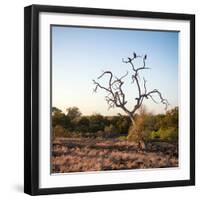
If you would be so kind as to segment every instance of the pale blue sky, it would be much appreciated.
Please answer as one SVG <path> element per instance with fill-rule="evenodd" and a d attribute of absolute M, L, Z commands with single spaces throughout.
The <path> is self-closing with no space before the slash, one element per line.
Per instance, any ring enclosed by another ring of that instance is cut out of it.
<path fill-rule="evenodd" d="M 127 64 L 122 63 L 122 59 L 132 55 L 133 51 L 141 55 L 147 54 L 148 57 L 146 65 L 152 69 L 143 71 L 142 76 L 146 77 L 147 83 L 147 89 L 151 90 L 155 88 L 160 90 L 164 97 L 168 99 L 171 108 L 178 105 L 178 32 L 148 31 L 136 30 L 92 28 L 80 27 L 74 27 L 52 26 L 52 105 L 64 110 L 68 107 L 77 106 L 85 116 L 94 113 L 100 113 L 104 115 L 114 115 L 118 113 L 125 114 L 118 108 L 108 110 L 108 106 L 105 100 L 105 92 L 99 89 L 97 93 L 93 93 L 94 84 L 92 80 L 97 78 L 104 70 L 111 70 L 117 77 L 125 74 L 127 70 L 131 73 L 131 67 Z M 137 95 L 137 91 L 134 84 L 131 84 L 130 76 L 127 76 L 124 88 L 127 94 L 128 107 L 132 108 L 134 104 L 134 99 Z M 149 99 L 145 104 L 148 110 L 155 113 L 160 113 L 164 112 L 164 105 L 160 104 L 156 104 Z M 106 78 L 101 83 L 106 83 Z"/>

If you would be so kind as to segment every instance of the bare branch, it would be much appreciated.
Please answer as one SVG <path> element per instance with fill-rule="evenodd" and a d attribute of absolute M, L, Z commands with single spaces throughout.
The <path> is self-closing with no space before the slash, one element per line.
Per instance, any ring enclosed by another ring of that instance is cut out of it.
<path fill-rule="evenodd" d="M 96 86 L 94 90 L 94 92 L 97 92 L 98 87 L 107 91 L 110 91 L 108 89 L 102 86 L 97 82 L 94 80 L 93 81 L 93 82 Z"/>
<path fill-rule="evenodd" d="M 108 71 L 105 71 L 97 78 L 100 79 L 105 75 L 108 74 L 110 75 L 109 81 L 107 86 L 104 86 L 102 85 L 98 82 L 94 80 L 93 81 L 93 82 L 95 85 L 94 91 L 96 92 L 98 88 L 100 88 L 107 92 L 107 94 L 105 97 L 106 101 L 108 105 L 108 109 L 116 107 L 120 107 L 122 109 L 127 113 L 129 112 L 127 108 L 125 106 L 127 102 L 125 99 L 125 95 L 123 91 L 122 87 L 124 83 L 123 80 L 128 74 L 128 72 L 127 72 L 122 76 L 119 78 L 115 76 L 114 78 L 112 72 Z"/>
<path fill-rule="evenodd" d="M 158 102 L 154 99 L 152 95 L 149 94 L 148 96 L 151 98 L 154 103 L 158 104 Z"/>
<path fill-rule="evenodd" d="M 125 61 L 122 57 L 122 62 L 128 64 L 126 63 L 130 63 L 132 67 L 133 71 L 135 71 L 136 70 L 134 65 L 132 61 L 133 59 L 128 60 L 130 59 L 127 60 L 129 61 Z M 134 57 L 134 59 L 135 59 L 135 58 Z"/>
<path fill-rule="evenodd" d="M 134 51 L 132 57 L 127 57 L 127 60 L 123 59 L 122 58 L 122 62 L 126 64 L 130 64 L 133 72 L 131 76 L 132 82 L 132 83 L 136 83 L 136 85 L 138 92 L 138 96 L 134 99 L 136 100 L 136 104 L 134 105 L 132 110 L 127 109 L 126 105 L 127 103 L 125 96 L 126 98 L 126 96 L 123 89 L 124 80 L 123 79 L 128 76 L 128 71 L 122 76 L 119 78 L 112 75 L 114 74 L 110 71 L 106 71 L 101 74 L 97 79 L 100 79 L 106 75 L 109 75 L 108 85 L 105 86 L 94 80 L 92 81 L 95 85 L 94 91 L 95 93 L 99 87 L 107 93 L 105 97 L 106 101 L 108 105 L 108 109 L 112 108 L 117 107 L 121 108 L 124 112 L 128 114 L 132 121 L 134 121 L 134 115 L 136 112 L 141 106 L 144 100 L 145 99 L 149 99 L 149 98 L 155 103 L 159 103 L 154 99 L 153 94 L 158 95 L 159 98 L 161 103 L 165 105 L 166 110 L 169 104 L 167 100 L 168 99 L 164 99 L 160 91 L 156 89 L 153 90 L 148 92 L 146 84 L 147 82 L 143 76 L 143 84 L 139 77 L 139 72 L 142 70 L 149 69 L 151 68 L 146 67 L 147 54 L 143 56 L 139 55 L 137 55 Z M 139 59 L 142 59 L 143 66 L 137 67 L 135 66 L 134 61 L 139 58 Z"/>
<path fill-rule="evenodd" d="M 146 94 L 147 93 L 146 82 L 147 82 L 143 76 L 144 88 L 144 93 Z"/>
<path fill-rule="evenodd" d="M 135 73 L 139 73 L 137 72 L 144 69 L 151 69 L 147 67 L 146 68 L 146 63 L 147 55 L 145 54 L 144 56 L 138 55 L 137 55 L 134 51 L 133 56 L 131 59 L 129 56 L 127 60 L 124 60 L 122 57 L 122 62 L 126 64 L 128 63 L 130 64 L 132 68 Z M 133 62 L 136 58 L 137 59 L 138 58 L 142 58 L 143 64 L 143 66 L 141 67 L 136 68 Z"/>
<path fill-rule="evenodd" d="M 115 80 L 113 81 L 111 85 L 113 85 L 117 83 L 119 84 L 123 84 L 122 79 L 126 77 L 128 75 L 128 71 L 127 70 L 126 74 L 119 78 L 115 76 Z"/>
<path fill-rule="evenodd" d="M 155 89 L 151 91 L 146 94 L 146 95 L 151 97 L 151 99 L 152 99 L 151 95 L 152 96 L 151 94 L 157 94 L 160 99 L 160 102 L 165 105 L 165 109 L 167 109 L 169 105 L 169 103 L 167 99 L 164 99 L 161 93 L 161 92 L 156 89 Z"/>

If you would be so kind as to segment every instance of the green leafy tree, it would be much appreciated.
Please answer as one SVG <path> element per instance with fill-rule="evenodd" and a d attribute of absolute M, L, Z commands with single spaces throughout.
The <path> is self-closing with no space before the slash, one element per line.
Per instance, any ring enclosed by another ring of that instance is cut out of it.
<path fill-rule="evenodd" d="M 90 126 L 89 128 L 90 132 L 94 132 L 92 133 L 103 130 L 105 125 L 104 123 L 105 121 L 104 122 L 104 117 L 102 115 L 98 114 L 95 114 L 91 115 L 89 119 L 90 121 Z"/>
<path fill-rule="evenodd" d="M 85 133 L 86 132 L 90 131 L 89 130 L 90 121 L 89 121 L 88 117 L 84 116 L 77 118 L 76 123 L 75 121 L 76 129 L 75 127 L 76 131 Z"/>
<path fill-rule="evenodd" d="M 67 115 L 70 119 L 71 121 L 79 117 L 81 117 L 82 113 L 80 112 L 79 108 L 75 107 L 71 107 L 66 109 L 67 113 Z"/>
<path fill-rule="evenodd" d="M 53 107 L 52 110 L 52 126 L 55 127 L 56 125 L 65 126 L 66 120 L 65 116 L 64 112 L 63 114 L 61 110 L 55 107 Z"/>
<path fill-rule="evenodd" d="M 52 113 L 54 116 L 54 113 L 61 113 L 62 111 L 56 107 L 52 107 Z"/>

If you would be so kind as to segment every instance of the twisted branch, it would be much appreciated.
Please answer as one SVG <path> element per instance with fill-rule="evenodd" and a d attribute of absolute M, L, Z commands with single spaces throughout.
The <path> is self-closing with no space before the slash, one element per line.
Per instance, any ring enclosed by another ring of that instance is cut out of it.
<path fill-rule="evenodd" d="M 108 109 L 112 108 L 117 107 L 121 108 L 123 111 L 129 115 L 132 121 L 133 121 L 133 117 L 135 113 L 140 107 L 145 99 L 149 99 L 149 98 L 155 103 L 159 103 L 154 99 L 153 95 L 155 95 L 156 94 L 159 98 L 161 103 L 165 105 L 166 110 L 169 104 L 167 100 L 168 99 L 164 99 L 160 91 L 156 89 L 153 90 L 148 92 L 147 90 L 146 83 L 147 82 L 143 77 L 143 86 L 141 83 L 139 76 L 139 71 L 149 69 L 151 68 L 146 67 L 147 54 L 143 56 L 139 55 L 138 55 L 134 52 L 132 57 L 128 57 L 127 60 L 122 59 L 122 62 L 126 64 L 130 64 L 133 72 L 131 76 L 132 82 L 132 83 L 136 83 L 136 86 L 138 91 L 138 95 L 135 99 L 137 103 L 133 106 L 132 110 L 128 110 L 126 106 L 127 102 L 125 97 L 126 97 L 122 87 L 124 83 L 123 79 L 128 75 L 128 72 L 119 78 L 112 75 L 114 74 L 110 71 L 106 71 L 101 74 L 97 79 L 99 80 L 100 79 L 106 75 L 109 75 L 109 79 L 107 87 L 100 84 L 100 83 L 94 80 L 92 81 L 95 85 L 94 92 L 97 92 L 97 89 L 100 88 L 104 90 L 107 94 L 105 98 L 109 107 L 108 108 Z M 141 67 L 136 67 L 134 63 L 134 61 L 139 58 L 142 59 L 142 63 L 143 63 Z"/>
<path fill-rule="evenodd" d="M 95 87 L 94 92 L 97 92 L 97 89 L 100 88 L 107 92 L 107 94 L 105 97 L 106 100 L 109 107 L 108 108 L 108 109 L 116 107 L 120 107 L 121 108 L 126 112 L 128 112 L 128 110 L 125 106 L 127 102 L 125 99 L 125 94 L 122 87 L 124 83 L 123 79 L 128 75 L 128 72 L 119 78 L 115 76 L 114 78 L 112 71 L 106 71 L 102 73 L 97 79 L 101 79 L 104 75 L 108 74 L 110 76 L 109 78 L 108 85 L 106 86 L 101 85 L 100 83 L 94 80 L 93 81 L 94 85 L 95 83 Z"/>

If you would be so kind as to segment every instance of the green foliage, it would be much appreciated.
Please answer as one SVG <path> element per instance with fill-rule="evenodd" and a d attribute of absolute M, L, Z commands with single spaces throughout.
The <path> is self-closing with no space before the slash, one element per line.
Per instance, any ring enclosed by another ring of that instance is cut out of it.
<path fill-rule="evenodd" d="M 138 130 L 135 126 L 131 125 L 133 126 L 130 126 L 127 138 L 129 141 L 133 141 L 138 142 L 141 140 L 142 140 L 141 134 L 139 133 L 141 133 L 139 129 Z"/>
<path fill-rule="evenodd" d="M 79 109 L 80 108 L 75 107 L 71 107 L 66 109 L 67 113 L 67 117 L 68 116 L 70 120 L 74 120 L 82 115 Z"/>
<path fill-rule="evenodd" d="M 63 112 L 62 111 L 56 107 L 52 107 L 52 113 L 58 112 L 59 113 Z"/>
<path fill-rule="evenodd" d="M 127 140 L 127 136 L 119 136 L 118 139 L 122 141 L 126 141 Z"/>
<path fill-rule="evenodd" d="M 53 106 L 52 117 L 52 126 L 55 127 L 57 125 L 64 126 L 62 127 L 66 128 L 70 126 L 70 120 L 68 116 L 67 116 L 63 113 L 62 112 L 62 111 L 54 107 Z"/>
<path fill-rule="evenodd" d="M 150 132 L 152 133 L 149 135 L 149 139 L 156 139 L 167 140 L 171 141 L 179 139 L 178 138 L 178 131 L 177 129 L 173 127 L 171 127 L 164 129 L 165 128 L 161 128 L 157 131 Z"/>
<path fill-rule="evenodd" d="M 61 126 L 60 125 L 56 125 L 53 129 L 53 136 L 56 137 L 66 137 L 66 133 L 65 129 Z"/>
<path fill-rule="evenodd" d="M 160 133 L 160 138 L 163 140 L 177 140 L 178 138 L 178 130 L 174 127 L 170 127 L 166 129 L 159 129 Z"/>
<path fill-rule="evenodd" d="M 103 116 L 99 114 L 94 114 L 90 116 L 83 116 L 77 107 L 67 108 L 67 114 L 65 114 L 59 109 L 53 106 L 52 111 L 52 127 L 54 131 L 54 135 L 57 137 L 79 137 L 102 138 L 111 138 L 115 137 L 123 140 L 142 141 L 140 140 L 146 141 L 154 139 L 163 140 L 178 140 L 178 107 L 168 111 L 164 114 L 152 115 L 151 113 L 147 113 L 144 108 L 141 108 L 139 113 L 134 116 L 135 122 L 133 126 L 128 116 L 116 115 L 118 116 Z"/>
<path fill-rule="evenodd" d="M 122 115 L 118 116 L 112 117 L 116 119 L 112 120 L 112 124 L 114 124 L 117 130 L 117 133 L 121 135 L 127 135 L 131 122 L 130 118 L 127 116 L 120 116 Z"/>
<path fill-rule="evenodd" d="M 75 128 L 74 129 L 79 132 L 88 132 L 89 130 L 89 126 L 90 122 L 88 118 L 84 116 L 82 117 L 80 117 L 75 120 L 74 119 Z"/>
<path fill-rule="evenodd" d="M 135 142 L 142 141 L 140 140 L 145 141 L 153 139 L 168 140 L 177 140 L 178 138 L 178 109 L 176 106 L 175 108 L 169 111 L 167 111 L 165 115 L 161 115 L 161 114 L 157 115 L 153 115 L 149 113 L 148 114 L 145 110 L 141 110 L 141 111 L 135 118 L 135 125 L 130 127 L 128 136 L 128 140 L 137 141 Z"/>
<path fill-rule="evenodd" d="M 89 119 L 89 131 L 91 132 L 95 132 L 104 130 L 104 117 L 102 115 L 98 114 L 94 114 L 90 116 Z"/>
<path fill-rule="evenodd" d="M 159 131 L 153 131 L 149 134 L 148 139 L 160 139 L 160 128 Z"/>
<path fill-rule="evenodd" d="M 109 124 L 111 125 L 105 127 L 104 130 L 106 137 L 111 138 L 116 136 L 117 134 L 117 129 L 113 124 Z"/>
<path fill-rule="evenodd" d="M 130 127 L 129 130 L 128 136 L 128 140 L 135 141 L 137 142 L 146 140 L 146 139 L 151 132 L 154 128 L 155 120 L 153 116 L 149 112 L 148 114 L 144 108 L 141 108 L 139 114 L 135 116 L 135 124 Z"/>
<path fill-rule="evenodd" d="M 178 107 L 175 107 L 174 109 L 167 111 L 166 115 L 162 116 L 160 120 L 159 121 L 159 125 L 156 130 L 152 131 L 150 135 L 149 134 L 149 139 L 153 139 L 170 140 L 178 140 Z M 158 123 L 157 124 L 158 126 Z"/>

